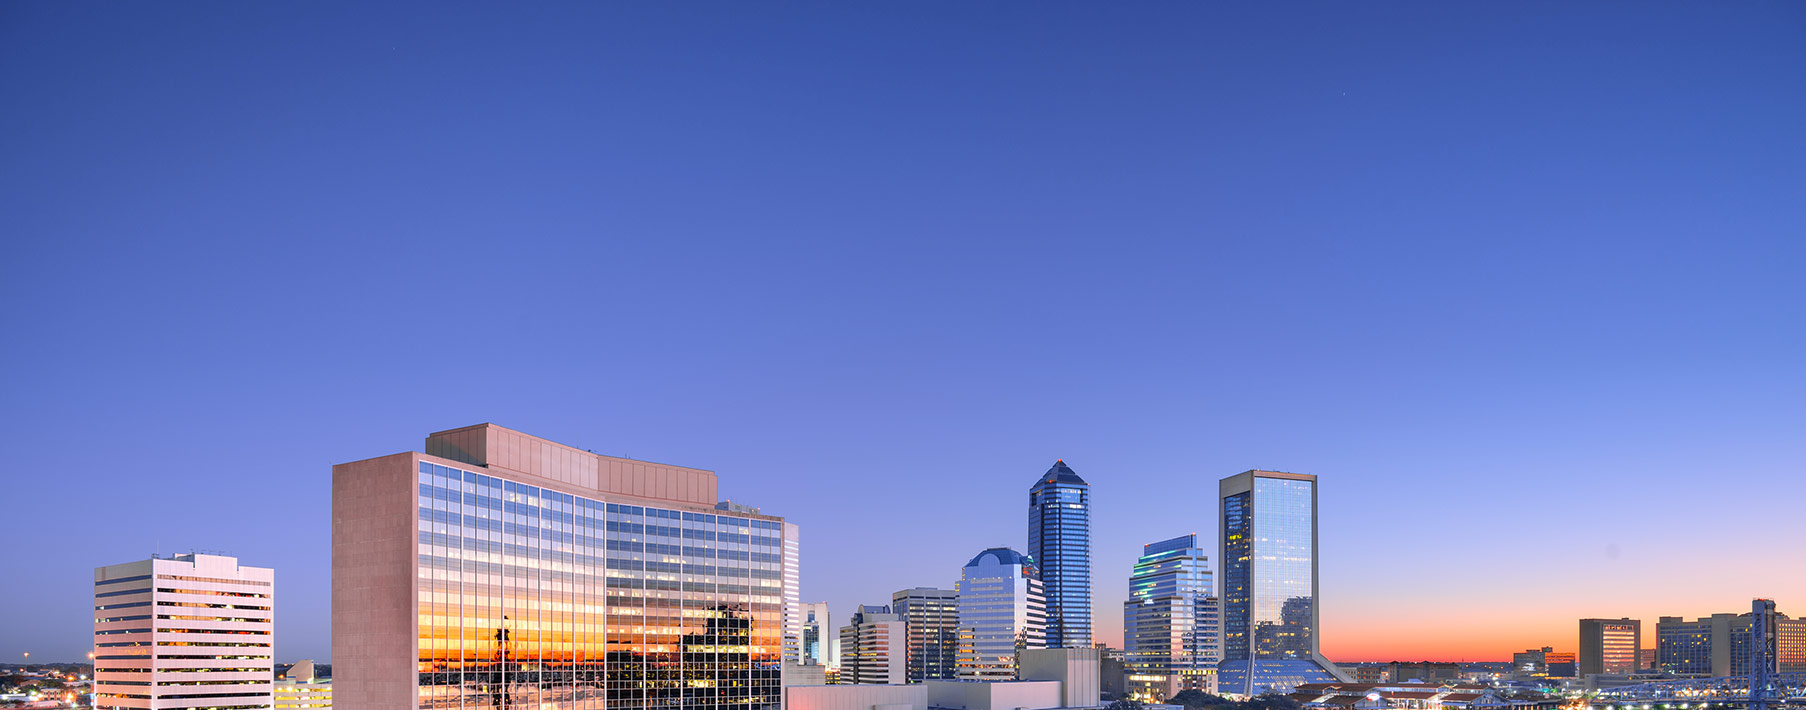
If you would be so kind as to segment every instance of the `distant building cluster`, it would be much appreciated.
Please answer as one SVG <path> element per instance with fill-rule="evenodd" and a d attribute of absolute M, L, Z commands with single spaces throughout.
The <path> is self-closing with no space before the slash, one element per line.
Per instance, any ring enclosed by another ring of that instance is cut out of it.
<path fill-rule="evenodd" d="M 1061 459 L 1029 485 L 1025 551 L 993 546 L 968 557 L 951 584 L 897 589 L 887 603 L 860 605 L 842 621 L 825 604 L 801 602 L 799 526 L 757 507 L 719 500 L 713 471 L 601 455 L 484 423 L 430 434 L 421 450 L 335 465 L 332 471 L 332 643 L 337 679 L 308 662 L 275 666 L 275 572 L 217 554 L 159 556 L 95 569 L 93 704 L 101 710 L 239 710 L 347 708 L 443 710 L 989 710 L 1096 707 L 1109 698 L 1158 703 L 1203 693 L 1243 698 L 1282 694 L 1306 708 L 1358 710 L 1541 710 L 1555 706 L 1544 689 L 1595 690 L 1665 679 L 1806 672 L 1806 625 L 1758 599 L 1750 613 L 1662 618 L 1647 636 L 1639 619 L 1581 618 L 1575 650 L 1525 649 L 1506 665 L 1406 661 L 1334 665 L 1320 653 L 1316 476 L 1253 469 L 1218 481 L 1218 576 L 1196 533 L 1148 542 L 1128 573 L 1121 650 L 1093 638 L 1091 485 Z"/>

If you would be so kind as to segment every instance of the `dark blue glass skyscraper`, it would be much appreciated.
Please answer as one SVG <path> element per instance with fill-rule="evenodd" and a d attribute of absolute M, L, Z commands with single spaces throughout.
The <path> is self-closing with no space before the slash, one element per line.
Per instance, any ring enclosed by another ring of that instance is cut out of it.
<path fill-rule="evenodd" d="M 1220 542 L 1223 568 L 1222 614 L 1223 658 L 1218 671 L 1219 692 L 1251 696 L 1271 692 L 1287 693 L 1302 683 L 1348 681 L 1318 650 L 1316 476 L 1254 470 L 1220 480 Z"/>
<path fill-rule="evenodd" d="M 1092 632 L 1089 485 L 1060 459 L 1031 488 L 1029 494 L 1029 556 L 1040 563 L 1047 604 L 1046 644 L 1048 648 L 1091 648 Z"/>

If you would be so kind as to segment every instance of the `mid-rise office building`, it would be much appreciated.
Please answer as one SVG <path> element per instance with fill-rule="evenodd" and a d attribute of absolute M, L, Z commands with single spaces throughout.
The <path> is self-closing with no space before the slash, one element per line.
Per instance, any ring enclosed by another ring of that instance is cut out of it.
<path fill-rule="evenodd" d="M 885 605 L 862 605 L 852 616 L 849 624 L 840 629 L 842 655 L 838 679 L 841 684 L 900 684 L 905 682 L 906 656 L 907 646 L 905 625 L 902 618 Z"/>
<path fill-rule="evenodd" d="M 825 666 L 830 665 L 830 637 L 835 633 L 826 601 L 801 605 L 802 624 L 800 644 L 800 657 L 797 662 L 801 665 L 814 665 Z"/>
<path fill-rule="evenodd" d="M 1224 567 L 1222 602 L 1223 656 L 1217 679 L 1222 693 L 1251 696 L 1269 692 L 1285 692 L 1302 683 L 1350 682 L 1335 665 L 1321 655 L 1318 634 L 1318 578 L 1317 477 L 1305 474 L 1252 470 L 1220 480 L 1220 558 Z"/>
<path fill-rule="evenodd" d="M 1540 677 L 1549 675 L 1549 665 L 1548 656 L 1555 653 L 1553 647 L 1546 646 L 1539 649 L 1531 649 L 1513 654 L 1513 672 L 1525 676 Z"/>
<path fill-rule="evenodd" d="M 1047 648 L 1090 648 L 1092 644 L 1091 572 L 1089 485 L 1060 459 L 1030 489 L 1028 555 L 1038 563 L 1047 603 Z"/>
<path fill-rule="evenodd" d="M 1211 693 L 1216 692 L 1216 668 L 1220 659 L 1220 611 L 1205 551 L 1198 547 L 1195 533 L 1144 545 L 1143 555 L 1137 560 L 1129 581 L 1129 595 L 1124 604 L 1123 635 L 1128 694 L 1141 702 L 1160 702 L 1184 690 L 1193 689 Z"/>
<path fill-rule="evenodd" d="M 1718 677 L 1748 674 L 1750 665 L 1752 613 L 1719 613 L 1689 621 L 1679 617 L 1660 617 L 1656 626 L 1658 670 L 1680 674 L 1701 674 Z M 1777 673 L 1806 672 L 1806 620 L 1793 619 L 1776 612 L 1775 655 Z"/>
<path fill-rule="evenodd" d="M 489 424 L 432 433 L 423 449 L 333 466 L 333 651 L 336 704 L 361 710 L 425 708 L 534 708 L 538 710 L 677 708 L 775 709 L 780 703 L 787 529 L 782 518 L 731 505 L 717 508 L 717 477 L 710 471 L 604 456 Z"/>
<path fill-rule="evenodd" d="M 1551 678 L 1575 678 L 1578 674 L 1577 654 L 1573 652 L 1550 652 L 1544 654 L 1546 665 L 1546 675 Z"/>
<path fill-rule="evenodd" d="M 984 550 L 969 561 L 963 569 L 957 593 L 957 612 L 959 627 L 959 644 L 956 660 L 956 677 L 961 680 L 1006 681 L 1017 679 L 1018 655 L 1024 649 L 1045 647 L 1045 603 L 1038 570 L 1033 559 L 1007 547 Z"/>
<path fill-rule="evenodd" d="M 243 566 L 233 557 L 204 554 L 180 554 L 96 568 L 94 576 L 94 701 L 96 710 L 175 708 L 205 708 L 221 710 L 266 710 L 273 705 L 273 569 Z"/>
<path fill-rule="evenodd" d="M 1578 672 L 1582 677 L 1594 674 L 1631 674 L 1638 670 L 1639 654 L 1641 647 L 1641 620 L 1623 619 L 1583 619 L 1579 620 Z"/>
<path fill-rule="evenodd" d="M 904 619 L 908 644 L 906 670 L 907 683 L 955 679 L 958 642 L 958 620 L 957 591 L 925 587 L 898 590 L 893 595 L 892 610 Z"/>

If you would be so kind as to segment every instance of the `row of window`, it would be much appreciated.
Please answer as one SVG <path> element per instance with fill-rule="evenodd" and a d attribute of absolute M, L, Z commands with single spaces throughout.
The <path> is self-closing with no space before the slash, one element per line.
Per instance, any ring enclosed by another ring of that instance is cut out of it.
<path fill-rule="evenodd" d="M 508 501 L 520 503 L 539 510 L 542 498 L 552 513 L 564 510 L 652 517 L 691 522 L 749 526 L 753 528 L 780 531 L 783 527 L 776 521 L 702 513 L 688 512 L 602 502 L 462 470 L 420 462 L 420 483 L 451 492 L 471 491 L 475 495 L 483 495 L 475 489 L 487 489 L 504 493 Z"/>

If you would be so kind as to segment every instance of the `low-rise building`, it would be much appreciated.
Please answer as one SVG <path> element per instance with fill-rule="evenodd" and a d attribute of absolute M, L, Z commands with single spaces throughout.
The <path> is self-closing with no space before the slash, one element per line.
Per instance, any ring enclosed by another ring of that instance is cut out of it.
<path fill-rule="evenodd" d="M 278 676 L 273 686 L 273 707 L 277 710 L 328 710 L 332 707 L 330 678 L 318 678 L 313 660 L 303 660 L 291 666 Z"/>
<path fill-rule="evenodd" d="M 1560 706 L 1560 700 L 1539 693 L 1512 695 L 1484 686 L 1455 684 L 1417 683 L 1318 683 L 1297 686 L 1290 697 L 1309 709 L 1366 710 L 1548 710 Z"/>
<path fill-rule="evenodd" d="M 920 684 L 794 686 L 785 689 L 786 710 L 1033 710 L 1062 708 L 1063 684 L 1059 681 L 982 681 L 933 680 Z"/>
<path fill-rule="evenodd" d="M 1061 707 L 1096 707 L 1100 700 L 1100 652 L 1094 648 L 1060 648 L 1056 649 L 1025 649 L 1020 656 L 1020 676 L 1022 681 L 1058 681 L 1062 686 Z"/>

